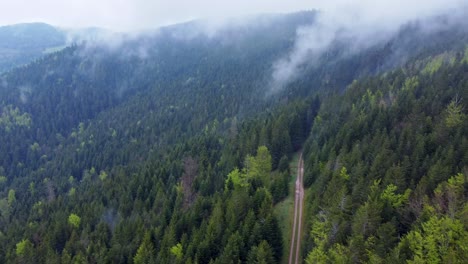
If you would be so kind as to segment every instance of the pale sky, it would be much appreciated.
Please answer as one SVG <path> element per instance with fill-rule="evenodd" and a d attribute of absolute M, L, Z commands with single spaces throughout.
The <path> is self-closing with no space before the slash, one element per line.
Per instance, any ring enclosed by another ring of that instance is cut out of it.
<path fill-rule="evenodd" d="M 12 24 L 26 22 L 45 22 L 53 25 L 65 27 L 84 27 L 95 26 L 120 31 L 124 31 L 155 28 L 159 26 L 181 22 L 197 18 L 212 18 L 216 19 L 260 13 L 286 13 L 301 10 L 308 10 L 315 9 L 341 11 L 354 13 L 358 16 L 371 16 L 369 18 L 388 20 L 415 17 L 431 14 L 442 9 L 449 9 L 468 2 L 467 0 L 318 0 L 183 0 L 49 0 L 0 0 L 0 25 Z"/>
<path fill-rule="evenodd" d="M 232 0 L 228 1 L 220 0 L 0 0 L 0 25 L 39 21 L 66 27 L 76 27 L 97 26 L 120 31 L 121 30 L 146 29 L 189 20 L 197 18 L 219 18 L 225 16 L 233 16 L 269 12 L 291 12 L 299 10 L 310 9 L 315 1 L 293 0 Z"/>

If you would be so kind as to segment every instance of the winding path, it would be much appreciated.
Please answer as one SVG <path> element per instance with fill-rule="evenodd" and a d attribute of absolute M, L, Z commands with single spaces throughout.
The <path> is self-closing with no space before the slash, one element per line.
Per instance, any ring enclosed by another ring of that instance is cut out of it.
<path fill-rule="evenodd" d="M 303 175 L 304 171 L 304 163 L 302 158 L 302 154 L 301 154 L 298 161 L 297 172 L 297 177 L 295 187 L 295 200 L 294 221 L 293 225 L 291 243 L 289 257 L 289 264 L 295 264 L 299 263 L 300 250 L 301 246 L 302 222 L 303 204 L 304 200 Z"/>

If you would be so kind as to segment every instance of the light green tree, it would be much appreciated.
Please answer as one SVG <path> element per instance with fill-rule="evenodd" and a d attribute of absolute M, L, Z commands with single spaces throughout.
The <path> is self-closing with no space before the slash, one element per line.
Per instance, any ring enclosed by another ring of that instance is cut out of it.
<path fill-rule="evenodd" d="M 395 208 L 397 208 L 401 206 L 408 201 L 409 196 L 411 192 L 411 190 L 407 189 L 404 194 L 396 194 L 395 191 L 397 190 L 397 186 L 393 185 L 394 184 L 389 184 L 382 193 L 381 196 L 382 200 L 387 201 Z"/>
<path fill-rule="evenodd" d="M 325 246 L 328 241 L 328 234 L 330 229 L 330 225 L 327 218 L 324 214 L 319 214 L 314 220 L 312 224 L 311 236 L 314 242 L 314 247 L 309 253 L 306 259 L 306 264 L 319 263 L 326 263 L 328 260 L 328 255 L 325 249 Z"/>
<path fill-rule="evenodd" d="M 28 188 L 31 195 L 33 196 L 35 194 L 35 190 L 36 191 L 34 182 L 30 182 L 29 187 L 30 188 Z"/>
<path fill-rule="evenodd" d="M 462 223 L 458 220 L 447 217 L 443 217 L 433 216 L 427 221 L 423 223 L 421 229 L 411 231 L 404 239 L 413 254 L 413 258 L 407 262 L 410 263 L 462 263 L 452 260 L 466 260 L 468 256 L 468 233 L 465 229 Z"/>
<path fill-rule="evenodd" d="M 8 193 L 8 203 L 10 206 L 14 203 L 16 202 L 16 193 L 14 189 L 10 189 Z"/>
<path fill-rule="evenodd" d="M 7 179 L 5 176 L 0 176 L 0 187 L 1 187 L 6 183 Z"/>
<path fill-rule="evenodd" d="M 253 263 L 264 264 L 275 263 L 274 257 L 273 255 L 273 251 L 270 245 L 269 245 L 267 241 L 263 240 L 259 243 L 259 245 L 258 246 L 254 246 L 251 250 L 248 255 L 248 263 Z"/>
<path fill-rule="evenodd" d="M 171 247 L 170 251 L 172 255 L 173 254 L 179 262 L 182 259 L 183 255 L 183 248 L 181 243 L 178 243 L 172 247 Z"/>
<path fill-rule="evenodd" d="M 68 221 L 73 227 L 77 228 L 79 227 L 81 222 L 81 218 L 77 215 L 73 213 L 69 215 Z"/>
<path fill-rule="evenodd" d="M 272 159 L 267 147 L 263 146 L 259 146 L 257 150 L 257 154 L 255 157 L 248 155 L 245 161 L 245 167 L 248 179 L 252 179 L 256 178 L 260 179 L 265 187 L 268 187 L 270 182 L 270 173 L 272 169 Z"/>
<path fill-rule="evenodd" d="M 151 240 L 151 236 L 149 232 L 146 232 L 144 236 L 143 240 L 138 249 L 136 254 L 133 259 L 133 260 L 135 264 L 139 264 L 154 263 L 155 261 L 154 257 L 155 253 L 155 250 L 153 244 Z"/>
<path fill-rule="evenodd" d="M 440 55 L 431 59 L 426 65 L 422 72 L 424 74 L 432 75 L 440 69 L 443 64 L 444 60 L 444 57 Z"/>
<path fill-rule="evenodd" d="M 3 128 L 6 132 L 10 132 L 14 127 L 23 127 L 30 128 L 30 126 L 32 121 L 31 116 L 27 113 L 21 113 L 19 109 L 18 108 L 11 105 L 6 105 L 8 106 L 4 106 L 0 112 L 0 128 Z"/>
<path fill-rule="evenodd" d="M 34 142 L 30 147 L 30 148 L 32 151 L 36 151 L 40 149 L 40 147 L 38 143 L 36 142 Z"/>
<path fill-rule="evenodd" d="M 70 189 L 68 193 L 69 196 L 74 196 L 76 194 L 76 190 L 75 187 L 74 187 L 70 188 Z"/>
<path fill-rule="evenodd" d="M 460 211 L 466 204 L 466 200 L 464 195 L 465 189 L 464 187 L 465 183 L 465 176 L 460 173 L 448 179 L 446 182 L 440 183 L 434 191 L 435 208 L 441 213 L 447 213 L 451 218 L 455 218 L 458 211 Z"/>
<path fill-rule="evenodd" d="M 108 177 L 108 174 L 103 170 L 101 170 L 99 176 L 100 180 L 103 181 Z"/>
<path fill-rule="evenodd" d="M 235 188 L 239 188 L 248 187 L 249 185 L 247 178 L 247 176 L 245 172 L 241 171 L 240 172 L 238 168 L 235 168 L 234 170 L 229 173 L 225 183 L 225 189 L 228 189 L 230 183 Z"/>
<path fill-rule="evenodd" d="M 27 251 L 33 247 L 32 243 L 28 240 L 26 239 L 24 239 L 22 240 L 16 244 L 16 255 L 20 257 L 25 255 Z"/>
<path fill-rule="evenodd" d="M 350 176 L 347 171 L 346 167 L 343 166 L 340 172 L 340 177 L 343 179 L 347 181 L 348 179 L 349 181 Z"/>
<path fill-rule="evenodd" d="M 465 49 L 463 61 L 462 59 L 462 63 L 467 63 L 468 65 L 468 44 Z"/>
<path fill-rule="evenodd" d="M 252 156 L 248 155 L 245 159 L 245 168 L 241 171 L 237 168 L 230 172 L 225 182 L 225 189 L 229 189 L 230 183 L 235 188 L 243 188 L 249 186 L 249 182 L 253 179 L 258 179 L 262 182 L 265 187 L 268 187 L 270 183 L 270 175 L 272 168 L 272 159 L 270 154 L 268 150 L 265 146 L 260 146 L 257 151 L 257 156 Z"/>
<path fill-rule="evenodd" d="M 465 116 L 462 111 L 463 109 L 461 104 L 460 103 L 458 97 L 450 102 L 445 111 L 446 113 L 445 123 L 448 128 L 451 128 L 456 127 L 461 124 L 462 124 L 465 117 Z"/>
<path fill-rule="evenodd" d="M 237 230 L 236 233 L 232 234 L 229 239 L 226 246 L 223 251 L 219 259 L 219 263 L 228 264 L 239 264 L 241 263 L 240 259 L 240 255 L 241 255 L 240 249 L 244 246 L 242 238 Z"/>
<path fill-rule="evenodd" d="M 0 199 L 0 216 L 7 218 L 10 216 L 11 209 L 8 202 L 6 198 L 2 198 L 4 199 Z"/>
<path fill-rule="evenodd" d="M 349 258 L 350 254 L 350 250 L 346 247 L 340 244 L 334 244 L 332 248 L 328 251 L 328 257 L 330 262 L 332 263 L 339 264 L 343 264 L 350 263 L 351 259 Z"/>

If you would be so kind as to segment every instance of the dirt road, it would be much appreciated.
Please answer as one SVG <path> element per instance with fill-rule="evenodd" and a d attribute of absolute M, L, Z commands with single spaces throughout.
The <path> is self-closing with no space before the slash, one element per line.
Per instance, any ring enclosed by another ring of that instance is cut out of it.
<path fill-rule="evenodd" d="M 302 233 L 302 218 L 303 208 L 304 194 L 303 181 L 304 165 L 302 157 L 302 154 L 301 154 L 298 161 L 297 172 L 297 177 L 295 187 L 295 200 L 294 221 L 292 231 L 292 236 L 289 257 L 289 264 L 295 264 L 299 263 Z"/>

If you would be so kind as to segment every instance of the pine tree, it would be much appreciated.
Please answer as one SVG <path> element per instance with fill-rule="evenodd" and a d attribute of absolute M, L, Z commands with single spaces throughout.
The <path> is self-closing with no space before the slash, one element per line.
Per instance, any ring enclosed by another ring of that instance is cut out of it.
<path fill-rule="evenodd" d="M 153 244 L 151 240 L 151 234 L 150 232 L 146 232 L 142 241 L 133 259 L 134 263 L 137 264 L 144 264 L 155 263 L 155 249 Z"/>

